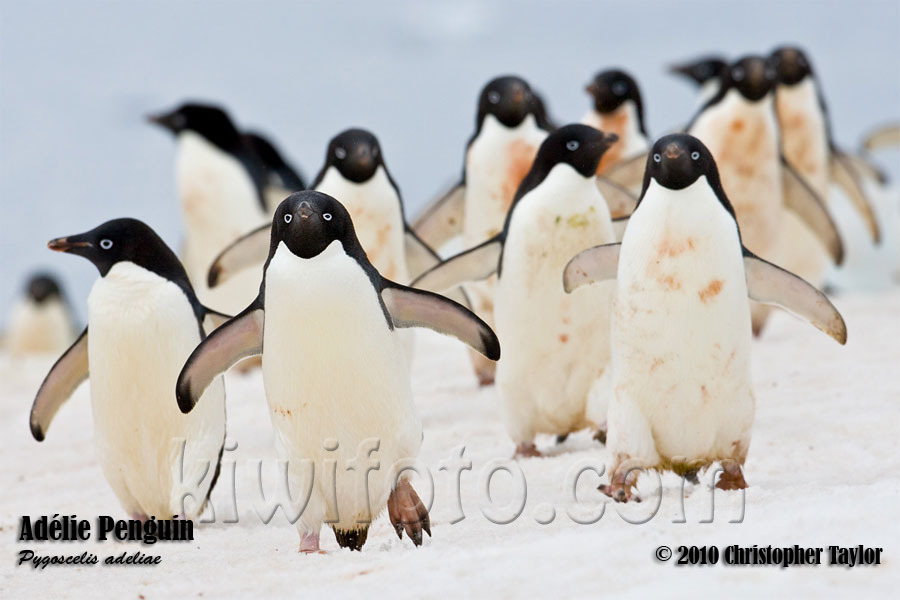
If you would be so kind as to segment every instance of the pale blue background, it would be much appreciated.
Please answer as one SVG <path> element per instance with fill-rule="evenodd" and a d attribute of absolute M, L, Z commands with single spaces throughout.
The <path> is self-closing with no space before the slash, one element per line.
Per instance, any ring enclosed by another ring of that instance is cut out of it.
<path fill-rule="evenodd" d="M 664 73 L 663 65 L 704 52 L 762 53 L 783 42 L 796 42 L 808 48 L 824 84 L 838 140 L 852 147 L 868 127 L 900 117 L 900 1 L 856 1 L 476 2 L 256 2 L 163 0 L 150 2 L 74 1 L 1 1 L 0 6 L 0 214 L 0 322 L 30 269 L 47 266 L 64 277 L 73 303 L 83 315 L 85 299 L 96 272 L 82 259 L 52 254 L 44 245 L 50 237 L 82 231 L 112 217 L 133 216 L 146 220 L 173 246 L 182 235 L 173 179 L 173 140 L 141 121 L 144 114 L 192 97 L 226 103 L 239 123 L 269 132 L 309 178 L 317 171 L 328 137 L 354 124 L 373 129 L 381 139 L 389 165 L 404 193 L 409 211 L 459 174 L 464 144 L 473 127 L 476 93 L 488 78 L 507 71 L 522 74 L 547 97 L 552 116 L 561 121 L 579 119 L 589 104 L 582 87 L 596 70 L 619 65 L 631 71 L 642 85 L 649 128 L 655 134 L 688 119 L 695 99 L 688 85 Z M 880 158 L 898 175 L 898 153 L 885 153 Z"/>

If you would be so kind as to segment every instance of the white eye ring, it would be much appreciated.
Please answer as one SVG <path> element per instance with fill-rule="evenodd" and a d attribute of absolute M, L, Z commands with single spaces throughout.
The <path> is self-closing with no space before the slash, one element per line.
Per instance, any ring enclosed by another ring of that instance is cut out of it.
<path fill-rule="evenodd" d="M 697 159 L 698 161 L 700 157 L 700 153 L 697 151 L 695 151 L 691 153 L 691 158 L 696 161 Z"/>
<path fill-rule="evenodd" d="M 284 216 L 284 222 L 289 224 L 292 220 L 292 214 L 288 213 L 287 212 Z"/>
<path fill-rule="evenodd" d="M 110 249 L 113 245 L 112 241 L 108 239 L 102 239 L 99 244 L 102 249 L 106 250 Z"/>
<path fill-rule="evenodd" d="M 624 96 L 627 90 L 627 86 L 623 81 L 618 81 L 613 84 L 612 89 L 613 93 L 617 96 Z"/>
<path fill-rule="evenodd" d="M 655 153 L 653 156 L 653 158 L 654 162 L 659 163 L 661 160 L 661 156 L 659 153 Z"/>
<path fill-rule="evenodd" d="M 330 213 L 324 213 L 323 215 L 323 219 L 326 221 L 331 221 L 332 219 L 332 214 Z"/>
<path fill-rule="evenodd" d="M 335 148 L 335 156 L 339 159 L 343 160 L 346 156 L 346 150 L 342 147 L 339 147 Z"/>
<path fill-rule="evenodd" d="M 578 149 L 580 145 L 578 141 L 576 140 L 571 140 L 567 142 L 566 147 L 569 151 L 574 151 Z"/>
<path fill-rule="evenodd" d="M 487 96 L 490 103 L 495 104 L 499 103 L 501 96 L 499 92 L 495 91 L 490 91 Z"/>

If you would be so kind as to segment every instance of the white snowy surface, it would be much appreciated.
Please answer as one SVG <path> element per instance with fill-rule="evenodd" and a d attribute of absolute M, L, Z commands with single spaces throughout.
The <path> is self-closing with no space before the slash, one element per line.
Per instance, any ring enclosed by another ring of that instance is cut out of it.
<path fill-rule="evenodd" d="M 59 412 L 43 444 L 32 440 L 26 423 L 32 398 L 50 361 L 0 362 L 0 440 L 4 464 L 0 474 L 0 598 L 102 597 L 133 598 L 388 596 L 395 598 L 492 597 L 701 597 L 711 592 L 729 597 L 814 596 L 896 597 L 900 568 L 900 290 L 878 294 L 839 296 L 835 301 L 848 323 L 849 341 L 844 348 L 803 322 L 780 312 L 753 350 L 753 375 L 758 405 L 754 434 L 745 473 L 749 484 L 743 523 L 730 523 L 740 515 L 740 492 L 717 493 L 713 523 L 702 523 L 710 514 L 710 473 L 701 475 L 701 486 L 686 486 L 685 523 L 680 523 L 679 479 L 664 474 L 659 512 L 644 525 L 625 522 L 651 516 L 657 497 L 653 475 L 642 476 L 638 486 L 644 502 L 625 506 L 613 504 L 594 489 L 601 478 L 587 472 L 579 485 L 580 511 L 606 508 L 603 517 L 593 525 L 576 525 L 566 512 L 577 508 L 564 484 L 573 465 L 604 465 L 610 457 L 585 431 L 556 448 L 549 438 L 538 441 L 549 457 L 519 461 L 527 483 L 527 503 L 521 516 L 509 525 L 494 525 L 481 511 L 488 504 L 481 479 L 490 460 L 508 460 L 514 448 L 504 434 L 496 389 L 477 389 L 464 352 L 457 342 L 427 333 L 419 334 L 413 386 L 426 433 L 421 457 L 435 477 L 435 499 L 431 514 L 433 535 L 420 549 L 397 539 L 385 515 L 378 517 L 361 554 L 338 548 L 329 529 L 321 532 L 326 555 L 299 555 L 297 533 L 280 512 L 267 526 L 255 515 L 254 461 L 262 459 L 269 486 L 275 467 L 272 435 L 259 373 L 228 375 L 228 438 L 239 447 L 224 454 L 223 472 L 212 498 L 221 518 L 232 512 L 230 464 L 234 464 L 239 523 L 196 525 L 193 543 L 17 543 L 19 516 L 73 514 L 93 521 L 99 513 L 125 519 L 99 468 L 92 442 L 88 384 Z M 885 548 L 877 568 L 680 566 L 655 560 L 654 549 L 662 545 L 759 545 L 794 546 L 865 545 Z M 154 567 L 48 567 L 42 571 L 15 565 L 19 551 L 27 548 L 42 554 L 96 553 L 101 558 L 127 550 L 162 555 L 162 564 Z M 461 444 L 474 469 L 462 473 L 462 504 L 466 518 L 457 524 L 452 476 L 438 467 Z M 501 472 L 493 480 L 494 509 L 501 510 L 512 500 L 511 477 Z M 553 506 L 556 517 L 550 525 L 538 524 Z M 427 495 L 427 484 L 414 480 L 421 495 Z"/>

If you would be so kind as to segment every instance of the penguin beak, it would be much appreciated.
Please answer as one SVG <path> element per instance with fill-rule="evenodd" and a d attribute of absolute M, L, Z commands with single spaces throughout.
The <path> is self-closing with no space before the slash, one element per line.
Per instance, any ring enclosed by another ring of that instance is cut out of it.
<path fill-rule="evenodd" d="M 587 93 L 589 93 L 592 97 L 596 97 L 600 94 L 600 89 L 596 82 L 592 82 L 587 85 L 585 89 Z"/>
<path fill-rule="evenodd" d="M 314 213 L 311 206 L 308 201 L 304 201 L 300 203 L 299 210 L 299 215 L 300 219 L 305 220 L 309 219 Z"/>
<path fill-rule="evenodd" d="M 150 114 L 145 117 L 146 121 L 159 126 L 173 133 L 177 131 L 172 115 L 167 113 L 161 114 Z"/>
<path fill-rule="evenodd" d="M 359 167 L 366 170 L 371 169 L 373 161 L 371 149 L 365 144 L 361 144 L 354 150 L 354 160 Z"/>
<path fill-rule="evenodd" d="M 88 242 L 75 239 L 70 239 L 70 237 L 63 237 L 50 240 L 48 243 L 48 248 L 54 251 L 70 253 L 73 252 L 77 252 L 77 249 L 82 248 L 92 247 L 92 244 Z"/>
<path fill-rule="evenodd" d="M 680 145 L 673 142 L 669 144 L 666 148 L 664 152 L 664 156 L 668 159 L 676 159 L 680 157 L 684 154 L 684 150 Z"/>

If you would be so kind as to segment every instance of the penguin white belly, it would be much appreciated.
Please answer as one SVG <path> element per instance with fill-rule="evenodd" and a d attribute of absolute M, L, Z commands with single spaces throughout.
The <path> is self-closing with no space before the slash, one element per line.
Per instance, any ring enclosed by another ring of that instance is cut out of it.
<path fill-rule="evenodd" d="M 208 494 L 224 440 L 225 430 L 224 385 L 221 378 L 216 379 L 203 395 L 195 410 L 186 416 L 178 408 L 174 393 L 176 380 L 187 358 L 200 341 L 198 325 L 187 297 L 177 285 L 132 263 L 118 263 L 94 285 L 88 299 L 89 317 L 88 349 L 91 393 L 96 443 L 101 467 L 123 506 L 130 514 L 170 518 L 181 513 L 189 517 L 198 514 Z M 181 460 L 182 446 L 184 450 L 183 475 Z"/>
<path fill-rule="evenodd" d="M 244 168 L 238 160 L 190 131 L 179 134 L 176 164 L 176 179 L 186 230 L 183 258 L 183 263 L 200 302 L 231 315 L 237 313 L 249 304 L 258 292 L 261 269 L 248 269 L 211 291 L 207 286 L 207 272 L 214 259 L 223 249 L 240 236 L 265 223 L 268 219 L 258 200 L 255 186 Z"/>
<path fill-rule="evenodd" d="M 281 243 L 266 270 L 263 370 L 265 387 L 280 452 L 289 460 L 291 485 L 305 490 L 310 475 L 309 460 L 314 466 L 314 485 L 299 526 L 306 532 L 317 533 L 325 517 L 336 529 L 355 530 L 378 515 L 386 503 L 395 481 L 390 469 L 399 460 L 416 458 L 421 443 L 422 429 L 413 407 L 408 370 L 401 343 L 389 326 L 373 285 L 358 263 L 346 254 L 337 240 L 313 259 L 302 259 L 293 254 Z M 374 454 L 381 468 L 368 474 L 368 503 L 361 485 L 361 473 L 346 469 L 365 440 L 378 440 L 380 449 Z M 335 498 L 338 515 L 333 512 Z"/>
<path fill-rule="evenodd" d="M 410 282 L 404 249 L 404 223 L 400 205 L 400 200 L 383 167 L 379 167 L 374 175 L 365 182 L 358 184 L 343 178 L 335 167 L 330 167 L 316 189 L 337 199 L 346 207 L 350 214 L 359 240 L 369 259 L 383 277 L 405 285 Z"/>
<path fill-rule="evenodd" d="M 19 301 L 14 307 L 10 318 L 6 344 L 7 351 L 14 356 L 20 356 L 32 353 L 62 353 L 74 340 L 74 331 L 69 310 L 62 301 L 50 299 L 40 304 L 27 300 Z"/>
<path fill-rule="evenodd" d="M 776 108 L 781 129 L 782 151 L 789 164 L 801 174 L 824 202 L 829 203 L 830 180 L 829 161 L 830 151 L 826 133 L 827 129 L 814 81 L 811 77 L 793 86 L 779 86 L 776 96 Z M 814 285 L 820 286 L 824 278 L 829 262 L 827 253 L 811 229 L 792 213 L 786 211 L 783 233 L 776 256 L 780 266 L 802 277 Z"/>
<path fill-rule="evenodd" d="M 782 197 L 781 170 L 776 123 L 770 98 L 751 103 L 742 98 L 736 90 L 731 90 L 719 104 L 705 111 L 691 128 L 690 133 L 702 141 L 711 152 L 717 164 L 723 188 L 734 208 L 741 230 L 744 246 L 764 259 L 774 260 L 773 251 L 781 232 L 782 214 Z"/>
<path fill-rule="evenodd" d="M 607 207 L 592 178 L 586 179 L 565 164 L 555 166 L 542 184 L 521 199 L 515 209 L 504 246 L 502 272 L 497 285 L 495 312 L 498 336 L 503 346 L 503 353 L 497 369 L 497 381 L 504 404 L 509 433 L 516 443 L 530 442 L 536 433 L 564 434 L 588 426 L 584 416 L 588 391 L 593 381 L 601 375 L 609 360 L 609 314 L 613 281 L 585 287 L 567 295 L 562 287 L 561 274 L 571 257 L 590 247 L 615 241 Z"/>
<path fill-rule="evenodd" d="M 647 465 L 687 460 L 707 462 L 746 453 L 754 411 L 749 372 L 750 325 L 744 269 L 737 230 L 703 176 L 691 186 L 678 192 L 666 191 L 654 181 L 628 225 L 620 253 L 612 325 L 612 375 L 614 394 L 610 404 L 608 445 L 613 453 L 639 459 Z"/>

